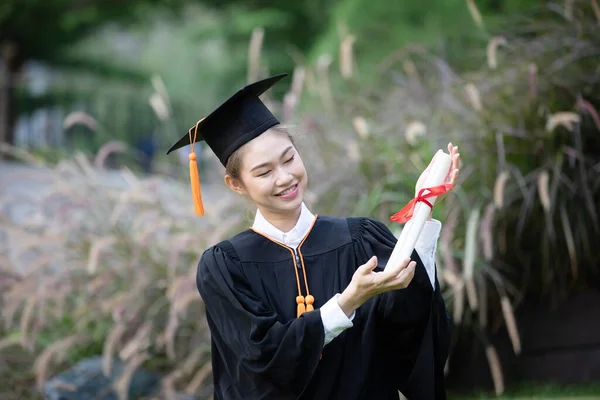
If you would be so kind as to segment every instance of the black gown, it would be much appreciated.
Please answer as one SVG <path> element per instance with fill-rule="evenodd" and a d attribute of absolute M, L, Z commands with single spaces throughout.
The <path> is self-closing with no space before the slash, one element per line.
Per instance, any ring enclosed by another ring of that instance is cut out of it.
<path fill-rule="evenodd" d="M 450 337 L 450 322 L 436 277 L 434 291 L 418 254 L 414 250 L 411 258 L 417 262 L 414 279 L 406 289 L 385 293 L 370 299 L 356 311 L 352 326 L 324 347 L 324 331 L 319 308 L 337 293 L 341 293 L 349 284 L 356 269 L 376 254 L 380 265 L 385 265 L 397 240 L 384 224 L 369 218 L 340 218 L 319 216 L 298 252 L 304 263 L 310 292 L 315 298 L 315 310 L 296 317 L 297 282 L 291 250 L 249 229 L 206 250 L 200 260 L 197 276 L 198 290 L 205 303 L 207 319 L 211 334 L 211 350 L 215 400 L 287 399 L 368 400 L 398 399 L 399 390 L 409 399 L 446 399 L 443 373 Z M 302 293 L 307 294 L 301 277 Z"/>

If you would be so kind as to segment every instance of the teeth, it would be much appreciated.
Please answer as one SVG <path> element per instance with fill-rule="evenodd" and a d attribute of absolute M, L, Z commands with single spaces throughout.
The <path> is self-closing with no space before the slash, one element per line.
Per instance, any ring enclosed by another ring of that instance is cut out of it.
<path fill-rule="evenodd" d="M 296 187 L 296 185 L 294 185 L 294 186 L 278 194 L 279 196 L 286 195 L 294 191 Z"/>

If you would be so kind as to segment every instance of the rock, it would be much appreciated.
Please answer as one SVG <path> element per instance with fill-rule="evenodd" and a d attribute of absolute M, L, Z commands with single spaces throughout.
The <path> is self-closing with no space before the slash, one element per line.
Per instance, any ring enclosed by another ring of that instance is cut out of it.
<path fill-rule="evenodd" d="M 114 359 L 111 371 L 111 375 L 107 378 L 102 371 L 102 358 L 98 356 L 82 360 L 72 368 L 63 372 L 46 382 L 44 386 L 44 395 L 46 400 L 119 400 L 113 386 L 114 382 L 118 379 L 124 368 L 124 363 Z M 160 374 L 138 369 L 134 374 L 130 383 L 129 394 L 129 400 L 138 399 L 143 396 L 147 396 L 158 390 L 160 382 Z"/>

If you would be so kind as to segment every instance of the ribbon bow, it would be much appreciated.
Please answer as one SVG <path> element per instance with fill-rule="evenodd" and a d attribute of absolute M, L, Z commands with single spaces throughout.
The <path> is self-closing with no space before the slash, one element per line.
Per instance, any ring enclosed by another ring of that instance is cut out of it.
<path fill-rule="evenodd" d="M 453 185 L 449 184 L 443 184 L 441 185 L 429 188 L 422 188 L 418 193 L 416 197 L 414 198 L 405 206 L 398 212 L 393 215 L 389 220 L 393 222 L 404 223 L 412 218 L 415 206 L 418 202 L 422 202 L 428 205 L 433 210 L 433 206 L 427 199 L 432 197 L 436 197 L 452 189 Z"/>

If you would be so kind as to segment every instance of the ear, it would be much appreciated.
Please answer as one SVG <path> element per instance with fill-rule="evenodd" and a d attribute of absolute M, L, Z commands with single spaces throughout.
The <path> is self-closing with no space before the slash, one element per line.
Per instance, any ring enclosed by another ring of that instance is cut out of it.
<path fill-rule="evenodd" d="M 240 195 L 245 196 L 247 193 L 241 181 L 232 177 L 231 176 L 226 174 L 224 177 L 224 181 L 227 186 L 233 191 Z"/>

